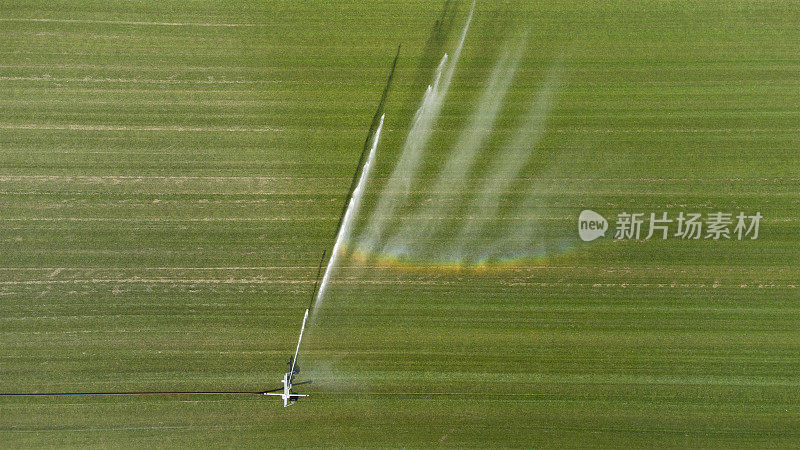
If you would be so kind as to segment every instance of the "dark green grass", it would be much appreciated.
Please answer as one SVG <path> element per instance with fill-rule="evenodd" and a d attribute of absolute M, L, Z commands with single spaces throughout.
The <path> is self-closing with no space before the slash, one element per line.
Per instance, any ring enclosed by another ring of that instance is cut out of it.
<path fill-rule="evenodd" d="M 445 269 L 428 260 L 410 269 L 346 259 L 311 326 L 301 365 L 312 397 L 285 411 L 273 398 L 156 397 L 0 398 L 0 446 L 457 446 L 796 446 L 800 441 L 800 333 L 800 206 L 798 8 L 790 2 L 686 2 L 527 2 L 506 7 L 480 1 L 461 61 L 409 204 L 397 213 L 405 218 L 432 195 L 433 182 L 470 114 L 505 40 L 529 26 L 526 53 L 495 129 L 463 193 L 450 193 L 457 207 L 429 245 L 446 247 L 503 144 L 512 135 L 555 60 L 562 56 L 565 68 L 543 138 L 507 191 L 476 246 L 554 243 L 546 257 L 478 268 Z M 320 252 L 331 247 L 339 212 L 398 43 L 402 46 L 375 171 L 368 187 L 356 237 L 394 165 L 433 62 L 429 37 L 443 4 L 435 1 L 302 4 L 295 2 L 63 2 L 0 2 L 0 340 L 0 391 L 257 390 L 277 386 L 307 301 Z M 578 242 L 575 220 L 586 207 L 612 218 L 619 212 L 761 212 L 764 216 L 758 241 Z M 463 1 L 441 51 L 450 51 L 469 5 Z"/>

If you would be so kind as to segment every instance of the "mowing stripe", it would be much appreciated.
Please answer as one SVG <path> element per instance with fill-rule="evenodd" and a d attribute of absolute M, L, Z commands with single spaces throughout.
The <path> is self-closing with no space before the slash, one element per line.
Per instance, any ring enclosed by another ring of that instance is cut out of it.
<path fill-rule="evenodd" d="M 46 397 L 69 396 L 128 396 L 151 395 L 263 395 L 266 391 L 259 392 L 217 391 L 210 391 L 206 392 L 196 391 L 166 391 L 162 392 L 75 392 L 53 393 L 0 393 L 0 397 Z"/>
<path fill-rule="evenodd" d="M 246 23 L 215 23 L 181 22 L 160 22 L 138 21 L 106 20 L 76 19 L 31 18 L 0 18 L 0 22 L 25 22 L 48 23 L 63 23 L 86 24 L 103 24 L 122 25 L 145 26 L 178 26 L 211 27 L 255 27 L 259 26 L 258 24 Z"/>
<path fill-rule="evenodd" d="M 284 130 L 280 128 L 263 127 L 259 128 L 225 127 L 195 127 L 173 126 L 135 126 L 113 125 L 90 125 L 70 124 L 62 125 L 40 124 L 1 124 L 0 129 L 19 129 L 42 130 L 64 130 L 87 131 L 189 131 L 212 132 L 279 132 Z"/>

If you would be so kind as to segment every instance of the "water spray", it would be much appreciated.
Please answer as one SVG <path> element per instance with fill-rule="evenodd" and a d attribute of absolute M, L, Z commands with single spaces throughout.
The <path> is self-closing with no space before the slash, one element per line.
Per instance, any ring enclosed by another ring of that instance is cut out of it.
<path fill-rule="evenodd" d="M 359 249 L 365 253 L 375 252 L 384 234 L 388 219 L 392 217 L 396 211 L 404 206 L 410 195 L 410 191 L 419 169 L 419 163 L 429 140 L 433 127 L 438 119 L 447 93 L 452 81 L 472 19 L 475 5 L 473 0 L 471 8 L 452 58 L 445 54 L 441 60 L 435 74 L 433 83 L 429 86 L 415 115 L 400 157 L 379 198 L 378 203 L 371 215 L 365 235 L 359 239 Z"/>
<path fill-rule="evenodd" d="M 314 309 L 314 317 L 321 306 L 326 291 L 333 273 L 343 252 L 343 247 L 349 239 L 352 229 L 353 221 L 360 207 L 362 197 L 373 163 L 384 121 L 385 114 L 380 117 L 379 124 L 375 133 L 371 150 L 362 170 L 361 175 L 351 197 L 340 227 L 332 252 L 316 297 L 316 306 Z"/>
<path fill-rule="evenodd" d="M 531 105 L 523 121 L 518 127 L 513 137 L 504 147 L 492 166 L 490 175 L 486 179 L 480 191 L 470 205 L 467 216 L 489 218 L 494 217 L 498 210 L 502 194 L 505 192 L 527 162 L 531 154 L 544 134 L 545 128 L 561 76 L 563 64 L 560 58 L 552 68 L 546 80 Z M 454 259 L 460 260 L 474 256 L 463 253 L 476 250 L 471 247 L 486 227 L 488 219 L 473 219 L 465 222 L 456 239 L 451 254 Z"/>
<path fill-rule="evenodd" d="M 467 126 L 460 134 L 458 139 L 451 149 L 449 157 L 433 186 L 433 197 L 431 201 L 418 209 L 415 215 L 418 220 L 406 222 L 402 228 L 388 240 L 382 252 L 397 256 L 410 256 L 417 255 L 436 231 L 442 226 L 443 218 L 449 215 L 456 205 L 448 200 L 453 196 L 459 197 L 467 182 L 467 177 L 482 146 L 491 133 L 509 87 L 514 76 L 525 46 L 519 43 L 513 54 L 507 48 L 498 59 L 487 80 L 487 84 L 479 99 L 478 104 Z"/>

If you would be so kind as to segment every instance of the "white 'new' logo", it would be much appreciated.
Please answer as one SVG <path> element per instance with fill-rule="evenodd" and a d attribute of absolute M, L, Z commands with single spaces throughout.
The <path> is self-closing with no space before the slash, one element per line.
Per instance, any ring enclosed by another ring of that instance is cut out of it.
<path fill-rule="evenodd" d="M 597 213 L 591 210 L 584 210 L 579 214 L 578 225 L 578 230 L 580 238 L 584 241 L 591 241 L 604 236 L 606 231 L 608 228 L 608 223 L 604 217 Z"/>

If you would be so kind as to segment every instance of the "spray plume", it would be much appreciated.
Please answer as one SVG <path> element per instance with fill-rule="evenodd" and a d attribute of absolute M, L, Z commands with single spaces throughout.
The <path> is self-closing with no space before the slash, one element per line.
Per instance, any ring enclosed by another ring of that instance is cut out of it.
<path fill-rule="evenodd" d="M 332 275 L 344 250 L 343 247 L 350 238 L 354 219 L 357 214 L 361 204 L 361 200 L 373 163 L 384 121 L 385 113 L 380 118 L 378 126 L 375 132 L 371 149 L 361 172 L 360 177 L 347 206 L 330 258 L 322 279 L 316 298 L 316 306 L 314 309 L 314 316 L 320 307 Z"/>
<path fill-rule="evenodd" d="M 451 150 L 451 154 L 434 184 L 432 200 L 415 213 L 417 220 L 406 222 L 405 226 L 388 241 L 383 252 L 397 256 L 406 253 L 416 253 L 442 225 L 443 218 L 450 214 L 455 206 L 454 195 L 458 198 L 467 183 L 467 177 L 482 146 L 491 133 L 521 57 L 524 46 L 520 44 L 512 56 L 508 50 L 501 55 L 489 76 L 486 87 L 482 93 L 468 126 L 462 132 Z"/>
<path fill-rule="evenodd" d="M 433 83 L 429 85 L 424 95 L 420 106 L 414 116 L 411 129 L 403 146 L 399 160 L 387 182 L 368 223 L 368 228 L 359 243 L 360 249 L 368 253 L 375 251 L 383 235 L 388 220 L 394 215 L 395 211 L 405 205 L 410 194 L 411 186 L 417 173 L 422 155 L 430 137 L 434 125 L 439 115 L 454 74 L 473 15 L 475 3 L 474 0 L 452 58 L 449 60 L 447 53 L 443 56 L 437 68 Z"/>
<path fill-rule="evenodd" d="M 544 133 L 546 123 L 553 101 L 562 70 L 563 63 L 559 60 L 550 71 L 547 79 L 537 95 L 523 122 L 518 128 L 512 140 L 504 147 L 491 169 L 491 175 L 487 177 L 478 196 L 471 203 L 467 217 L 475 218 L 465 223 L 456 239 L 454 257 L 459 260 L 468 255 L 464 255 L 465 248 L 470 247 L 478 238 L 487 224 L 488 219 L 495 216 L 498 210 L 501 197 L 524 166 Z"/>

